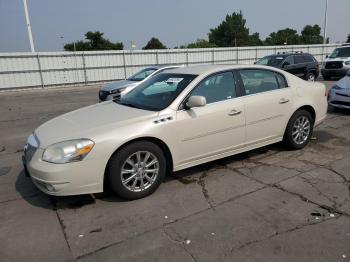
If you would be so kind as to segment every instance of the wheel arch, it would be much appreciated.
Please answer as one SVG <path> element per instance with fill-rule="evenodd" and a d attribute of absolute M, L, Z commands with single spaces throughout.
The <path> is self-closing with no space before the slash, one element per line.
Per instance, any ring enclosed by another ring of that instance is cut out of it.
<path fill-rule="evenodd" d="M 117 148 L 114 151 L 110 156 L 107 162 L 104 173 L 103 187 L 105 192 L 106 187 L 107 188 L 108 188 L 107 181 L 107 174 L 110 162 L 110 161 L 115 154 L 123 148 L 133 143 L 140 141 L 147 141 L 155 144 L 160 147 L 163 152 L 164 152 L 167 164 L 167 173 L 172 172 L 173 168 L 173 157 L 169 147 L 168 146 L 164 141 L 158 138 L 149 136 L 144 136 L 146 137 L 140 137 L 132 139 L 128 141 L 121 145 Z"/>
<path fill-rule="evenodd" d="M 316 112 L 313 106 L 309 105 L 304 105 L 295 110 L 293 114 L 299 110 L 304 110 L 310 113 L 312 117 L 314 122 L 315 122 L 316 118 Z"/>

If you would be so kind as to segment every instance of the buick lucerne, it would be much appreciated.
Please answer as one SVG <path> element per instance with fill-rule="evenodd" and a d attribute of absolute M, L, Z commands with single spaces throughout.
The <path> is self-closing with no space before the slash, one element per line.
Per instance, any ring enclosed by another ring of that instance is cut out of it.
<path fill-rule="evenodd" d="M 325 119 L 327 110 L 327 93 L 324 85 L 320 83 L 308 82 L 277 68 L 254 65 L 210 65 L 178 68 L 151 77 L 117 100 L 112 100 L 82 108 L 55 118 L 38 127 L 28 138 L 23 157 L 25 169 L 39 189 L 48 194 L 61 196 L 102 192 L 108 186 L 116 194 L 125 199 L 139 199 L 155 191 L 166 174 L 214 160 L 282 141 L 291 149 L 301 149 L 307 145 L 313 132 L 313 128 Z"/>

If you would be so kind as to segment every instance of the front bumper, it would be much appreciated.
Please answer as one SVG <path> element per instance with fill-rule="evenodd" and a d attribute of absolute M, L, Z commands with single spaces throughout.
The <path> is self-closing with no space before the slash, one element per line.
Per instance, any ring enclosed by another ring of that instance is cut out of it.
<path fill-rule="evenodd" d="M 39 190 L 47 194 L 59 196 L 74 195 L 97 193 L 103 191 L 104 169 L 103 165 L 100 161 L 85 159 L 81 161 L 63 164 L 55 164 L 46 162 L 41 160 L 43 150 L 39 148 L 35 153 L 30 161 L 26 161 L 25 157 L 22 158 L 26 175 L 30 177 Z"/>
<path fill-rule="evenodd" d="M 350 109 L 350 94 L 337 94 L 337 91 L 333 89 L 331 89 L 328 96 L 328 104 L 333 107 L 340 108 Z"/>
<path fill-rule="evenodd" d="M 342 77 L 347 75 L 347 74 L 350 70 L 350 65 L 349 67 L 345 67 L 338 69 L 328 69 L 322 68 L 321 71 L 322 76 L 333 77 Z"/>

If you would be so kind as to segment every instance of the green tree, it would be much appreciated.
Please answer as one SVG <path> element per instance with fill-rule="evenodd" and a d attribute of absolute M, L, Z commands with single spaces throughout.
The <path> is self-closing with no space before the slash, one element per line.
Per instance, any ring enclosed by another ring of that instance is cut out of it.
<path fill-rule="evenodd" d="M 167 47 L 161 42 L 160 41 L 158 38 L 152 37 L 148 42 L 142 49 L 146 50 L 153 49 L 166 49 Z"/>
<path fill-rule="evenodd" d="M 196 41 L 187 45 L 187 48 L 212 48 L 217 47 L 217 45 L 213 43 L 211 43 L 208 41 L 204 39 L 197 39 Z"/>
<path fill-rule="evenodd" d="M 286 28 L 270 34 L 269 37 L 266 38 L 265 43 L 267 45 L 295 45 L 300 44 L 300 37 L 296 30 L 290 28 Z"/>
<path fill-rule="evenodd" d="M 78 51 L 83 51 L 104 50 L 123 50 L 123 43 L 121 42 L 112 43 L 110 40 L 103 37 L 104 33 L 103 33 L 99 31 L 95 31 L 95 32 L 90 31 L 85 34 L 85 37 L 86 41 L 79 41 L 75 42 L 75 49 Z M 74 43 L 68 43 L 64 45 L 64 49 L 67 51 L 74 51 Z"/>
<path fill-rule="evenodd" d="M 346 43 L 350 43 L 350 33 L 347 38 L 347 39 Z"/>
<path fill-rule="evenodd" d="M 255 33 L 251 35 L 250 36 L 250 45 L 253 46 L 259 46 L 263 45 L 263 41 L 260 38 L 260 34 L 256 32 L 257 33 Z"/>
<path fill-rule="evenodd" d="M 246 21 L 243 17 L 242 11 L 238 12 L 240 13 L 233 12 L 232 15 L 226 15 L 225 19 L 218 27 L 211 29 L 209 35 L 208 33 L 210 43 L 213 43 L 220 47 L 237 46 L 248 46 L 252 44 L 258 42 L 255 37 L 260 36 L 257 34 L 249 35 L 249 29 L 246 25 Z"/>
<path fill-rule="evenodd" d="M 322 44 L 323 42 L 323 38 L 321 35 L 321 28 L 319 25 L 315 24 L 314 26 L 308 25 L 307 24 L 301 32 L 301 36 L 300 39 L 302 44 Z"/>

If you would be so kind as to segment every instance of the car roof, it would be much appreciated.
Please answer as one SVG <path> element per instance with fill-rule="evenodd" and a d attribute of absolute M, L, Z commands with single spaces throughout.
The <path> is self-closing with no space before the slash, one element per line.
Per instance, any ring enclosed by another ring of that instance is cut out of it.
<path fill-rule="evenodd" d="M 177 69 L 168 70 L 167 73 L 186 74 L 198 75 L 207 74 L 228 70 L 240 69 L 245 68 L 268 69 L 278 71 L 270 67 L 255 65 L 195 65 L 197 66 L 192 66 L 176 68 Z"/>
<path fill-rule="evenodd" d="M 269 57 L 276 57 L 274 56 L 278 57 L 277 56 L 281 57 L 285 57 L 293 55 L 307 55 L 312 56 L 312 55 L 308 53 L 298 52 L 289 52 L 291 53 L 285 52 L 287 53 L 279 53 L 266 56 Z"/>

